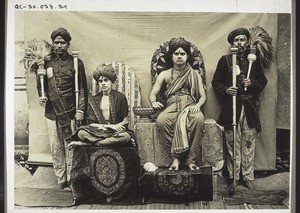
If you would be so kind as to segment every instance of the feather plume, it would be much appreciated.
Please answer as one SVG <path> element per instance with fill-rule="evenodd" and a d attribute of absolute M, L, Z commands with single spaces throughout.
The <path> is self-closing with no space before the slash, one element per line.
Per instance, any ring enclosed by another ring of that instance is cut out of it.
<path fill-rule="evenodd" d="M 33 39 L 27 42 L 27 46 L 25 47 L 24 56 L 20 63 L 23 63 L 26 70 L 36 73 L 36 67 L 40 65 L 44 65 L 44 62 L 52 59 L 53 47 L 53 46 L 46 41 L 41 39 Z"/>
<path fill-rule="evenodd" d="M 272 39 L 266 31 L 266 30 L 259 26 L 254 27 L 256 28 L 252 28 L 248 31 L 250 31 L 250 37 L 249 41 L 250 49 L 256 49 L 256 54 L 258 58 L 258 60 L 262 69 L 269 69 L 272 61 L 273 61 L 273 51 L 274 51 L 272 43 Z"/>

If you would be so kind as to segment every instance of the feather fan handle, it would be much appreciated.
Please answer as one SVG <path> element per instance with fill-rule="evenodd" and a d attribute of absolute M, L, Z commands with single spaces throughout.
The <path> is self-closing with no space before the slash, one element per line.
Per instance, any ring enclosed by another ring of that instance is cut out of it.
<path fill-rule="evenodd" d="M 248 31 L 250 31 L 250 38 L 249 42 L 250 48 L 255 48 L 256 50 L 256 54 L 258 58 L 258 60 L 262 69 L 269 69 L 272 61 L 273 61 L 273 53 L 274 51 L 272 43 L 272 39 L 266 31 L 266 30 L 259 26 L 254 27 L 256 28 L 252 28 Z"/>
<path fill-rule="evenodd" d="M 36 67 L 39 65 L 43 65 L 45 61 L 48 61 L 52 59 L 53 47 L 53 46 L 46 41 L 41 39 L 36 39 L 36 38 L 27 42 L 27 46 L 25 47 L 24 56 L 22 60 L 19 62 L 24 64 L 24 68 L 32 72 L 36 73 Z"/>

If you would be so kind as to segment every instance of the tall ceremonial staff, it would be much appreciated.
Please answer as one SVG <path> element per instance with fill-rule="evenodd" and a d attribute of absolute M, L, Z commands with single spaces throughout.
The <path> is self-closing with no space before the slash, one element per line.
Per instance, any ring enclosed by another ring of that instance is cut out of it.
<path fill-rule="evenodd" d="M 72 51 L 72 52 L 74 64 L 75 74 L 75 96 L 76 100 L 75 105 L 77 111 L 78 108 L 79 96 L 78 81 L 78 61 L 79 51 L 75 50 Z"/>
<path fill-rule="evenodd" d="M 73 56 L 74 65 L 75 73 L 75 106 L 77 112 L 79 101 L 79 96 L 78 75 L 78 61 L 79 51 L 75 50 L 74 50 L 71 52 Z"/>
<path fill-rule="evenodd" d="M 233 127 L 233 192 L 235 192 L 236 180 L 236 141 L 236 125 L 237 127 L 236 118 L 236 95 L 233 95 L 232 98 L 233 117 L 232 125 Z M 235 87 L 236 87 L 236 76 L 237 70 L 236 72 L 237 66 L 237 54 L 238 48 L 234 46 L 235 47 L 231 47 L 232 59 L 232 86 Z"/>

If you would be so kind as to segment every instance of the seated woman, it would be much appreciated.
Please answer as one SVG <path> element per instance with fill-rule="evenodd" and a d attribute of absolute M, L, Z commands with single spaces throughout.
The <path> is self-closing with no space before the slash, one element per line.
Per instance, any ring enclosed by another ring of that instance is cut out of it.
<path fill-rule="evenodd" d="M 128 129 L 128 104 L 125 95 L 112 88 L 117 76 L 113 67 L 104 65 L 103 67 L 102 65 L 97 67 L 93 74 L 93 78 L 99 83 L 100 88 L 102 91 L 96 95 L 91 97 L 89 101 L 87 120 L 90 125 L 79 127 L 75 133 L 71 136 L 72 142 L 70 142 L 69 146 L 85 146 L 89 145 L 100 146 L 135 146 L 135 141 L 133 132 Z"/>
<path fill-rule="evenodd" d="M 101 92 L 91 97 L 89 101 L 87 120 L 89 125 L 79 127 L 71 137 L 71 141 L 68 146 L 72 151 L 72 160 L 70 172 L 70 179 L 74 200 L 73 206 L 82 203 L 88 203 L 93 202 L 100 203 L 123 204 L 137 204 L 141 202 L 140 192 L 138 184 L 138 179 L 140 175 L 140 158 L 137 152 L 134 134 L 128 127 L 128 119 L 129 109 L 127 100 L 125 95 L 114 89 L 113 85 L 117 77 L 115 70 L 112 66 L 102 65 L 97 67 L 93 74 L 93 78 L 98 82 Z"/>

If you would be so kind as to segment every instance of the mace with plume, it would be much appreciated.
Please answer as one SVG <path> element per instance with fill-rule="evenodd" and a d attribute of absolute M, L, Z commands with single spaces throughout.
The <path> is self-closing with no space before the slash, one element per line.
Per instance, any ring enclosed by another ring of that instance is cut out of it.
<path fill-rule="evenodd" d="M 265 69 L 269 69 L 272 61 L 273 59 L 273 50 L 272 39 L 266 31 L 266 30 L 259 26 L 254 27 L 256 28 L 252 28 L 248 31 L 250 31 L 250 37 L 249 41 L 250 51 L 247 58 L 249 62 L 248 70 L 247 74 L 247 78 L 250 78 L 250 75 L 253 62 L 257 60 L 258 58 L 260 68 L 263 70 Z M 245 92 L 247 89 L 247 87 L 245 87 Z"/>
<path fill-rule="evenodd" d="M 46 41 L 41 39 L 36 39 L 36 38 L 27 42 L 27 46 L 25 47 L 24 56 L 22 60 L 19 62 L 24 64 L 24 68 L 30 72 L 31 72 L 35 73 L 39 77 L 41 85 L 41 92 L 42 98 L 45 98 L 44 85 L 44 78 L 46 74 L 46 69 L 45 71 L 44 65 L 45 61 L 49 61 L 52 59 L 53 47 L 53 46 Z"/>

